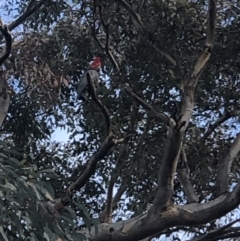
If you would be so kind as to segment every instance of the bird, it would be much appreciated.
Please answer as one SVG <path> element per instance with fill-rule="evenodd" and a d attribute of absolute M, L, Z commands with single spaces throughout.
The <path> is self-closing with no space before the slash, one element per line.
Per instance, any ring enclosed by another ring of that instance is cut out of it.
<path fill-rule="evenodd" d="M 102 67 L 102 61 L 101 57 L 94 57 L 93 61 L 90 63 L 89 67 L 85 73 L 81 76 L 79 86 L 78 84 L 77 93 L 77 98 L 82 101 L 85 102 L 88 100 L 90 94 L 89 85 L 87 78 L 87 74 L 89 74 L 90 77 L 95 88 L 97 88 L 99 83 L 100 71 L 100 70 Z"/>

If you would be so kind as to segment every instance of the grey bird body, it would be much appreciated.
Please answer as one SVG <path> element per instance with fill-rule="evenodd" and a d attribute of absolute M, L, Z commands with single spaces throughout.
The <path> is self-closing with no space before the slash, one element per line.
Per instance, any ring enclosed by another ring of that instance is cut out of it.
<path fill-rule="evenodd" d="M 97 89 L 99 82 L 99 70 L 93 69 L 89 69 L 81 76 L 80 81 L 80 82 L 77 89 L 78 99 L 85 101 L 87 101 L 89 96 L 89 91 L 88 87 L 87 74 L 89 74 L 91 78 L 92 82 Z"/>

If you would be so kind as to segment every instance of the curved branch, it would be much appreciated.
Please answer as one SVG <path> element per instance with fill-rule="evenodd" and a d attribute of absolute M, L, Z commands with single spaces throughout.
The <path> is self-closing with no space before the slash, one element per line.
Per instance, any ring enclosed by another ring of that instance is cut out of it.
<path fill-rule="evenodd" d="M 7 26 L 6 24 L 5 26 L 0 18 L 0 31 L 3 35 L 5 39 L 6 46 L 4 51 L 0 57 L 0 64 L 1 66 L 4 62 L 9 56 L 11 52 L 12 44 L 12 37 L 8 27 Z"/>

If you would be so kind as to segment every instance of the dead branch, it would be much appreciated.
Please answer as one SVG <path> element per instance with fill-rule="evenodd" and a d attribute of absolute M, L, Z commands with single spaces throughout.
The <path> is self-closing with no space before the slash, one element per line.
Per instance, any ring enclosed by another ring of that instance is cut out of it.
<path fill-rule="evenodd" d="M 93 83 L 89 74 L 87 74 L 87 79 L 89 86 L 89 90 L 92 95 L 92 97 L 94 101 L 97 105 L 101 111 L 105 118 L 106 125 L 106 129 L 107 135 L 108 137 L 111 133 L 111 126 L 110 115 L 108 110 L 105 105 L 103 105 L 101 101 L 98 98 L 96 93 L 96 89 L 94 85 L 93 84 Z"/>
<path fill-rule="evenodd" d="M 233 161 L 239 152 L 240 150 L 240 133 L 238 133 L 232 145 L 225 156 L 224 156 L 222 160 L 220 160 L 220 164 L 217 170 L 216 184 L 215 189 L 215 194 L 217 197 L 227 192 L 228 190 L 228 183 L 230 171 L 232 164 Z"/>
<path fill-rule="evenodd" d="M 207 130 L 203 136 L 202 135 L 201 141 L 203 141 L 207 139 L 216 128 L 229 119 L 234 116 L 234 114 L 232 111 L 231 113 L 227 111 L 226 111 L 222 117 L 217 120 L 216 121 L 216 122 L 211 125 L 211 123 L 209 126 Z"/>
<path fill-rule="evenodd" d="M 10 32 L 8 26 L 3 24 L 2 20 L 0 18 L 0 31 L 3 35 L 5 39 L 5 49 L 1 56 L 0 57 L 0 64 L 1 66 L 4 62 L 9 56 L 11 52 L 12 44 L 12 37 Z"/>
<path fill-rule="evenodd" d="M 17 19 L 11 23 L 8 27 L 10 31 L 11 31 L 21 24 L 22 23 L 30 16 L 34 13 L 43 5 L 46 0 L 42 0 L 40 1 L 36 4 L 35 5 L 36 1 L 35 0 L 31 0 L 29 3 L 29 4 L 25 12 Z"/>
<path fill-rule="evenodd" d="M 174 120 L 167 116 L 165 113 L 158 111 L 151 106 L 151 105 L 147 103 L 134 93 L 132 91 L 128 84 L 126 84 L 128 83 L 124 84 L 123 88 L 127 95 L 128 95 L 134 99 L 135 101 L 136 102 L 141 105 L 141 106 L 152 114 L 156 117 L 162 121 L 167 125 L 173 125 L 174 127 L 175 123 Z"/>
<path fill-rule="evenodd" d="M 180 182 L 184 190 L 185 194 L 187 197 L 188 203 L 197 202 L 199 202 L 199 199 L 195 192 L 193 187 L 190 181 L 190 175 L 189 177 L 190 171 L 189 166 L 188 166 L 186 154 L 184 148 L 182 148 L 181 155 L 180 154 L 181 160 L 181 168 L 178 168 L 177 171 L 179 179 Z"/>

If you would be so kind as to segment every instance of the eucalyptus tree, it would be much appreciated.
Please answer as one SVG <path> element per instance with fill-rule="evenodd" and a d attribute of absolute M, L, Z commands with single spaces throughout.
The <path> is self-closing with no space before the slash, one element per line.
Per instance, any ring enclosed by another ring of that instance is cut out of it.
<path fill-rule="evenodd" d="M 7 92 L 10 106 L 1 128 L 1 175 L 0 204 L 2 210 L 0 232 L 5 240 L 79 240 L 85 237 L 90 241 L 111 240 L 150 240 L 156 237 L 162 238 L 181 239 L 198 240 L 221 240 L 240 236 L 240 229 L 237 225 L 240 190 L 238 165 L 240 144 L 239 127 L 239 18 L 240 6 L 238 1 L 171 1 L 127 1 L 121 0 L 43 1 L 6 2 L 5 10 L 18 15 L 16 20 L 8 25 L 13 41 L 10 55 L 2 64 L 2 78 L 11 90 Z M 76 88 L 82 75 L 95 55 L 100 53 L 104 61 L 99 89 L 95 89 L 89 75 L 87 79 L 93 94 L 88 104 L 77 100 Z M 64 128 L 69 136 L 65 143 L 51 141 L 51 136 L 56 128 Z"/>

